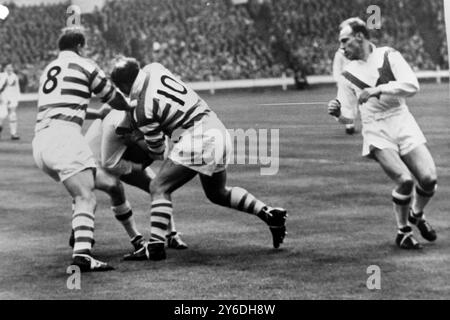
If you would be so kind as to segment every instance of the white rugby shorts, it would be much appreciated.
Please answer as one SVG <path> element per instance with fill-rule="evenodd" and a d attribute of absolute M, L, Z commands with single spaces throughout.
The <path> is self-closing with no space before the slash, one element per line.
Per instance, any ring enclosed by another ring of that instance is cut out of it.
<path fill-rule="evenodd" d="M 407 109 L 401 112 L 381 119 L 364 122 L 362 127 L 363 145 L 362 156 L 370 156 L 373 149 L 392 149 L 396 151 L 402 156 L 407 154 L 420 145 L 426 143 L 426 139 L 413 116 Z"/>
<path fill-rule="evenodd" d="M 231 144 L 231 138 L 229 133 L 223 124 L 212 111 L 210 112 L 193 126 L 182 133 L 174 144 L 167 157 L 175 162 L 191 169 L 205 175 L 211 176 L 215 173 L 220 172 L 225 170 L 230 160 Z"/>
<path fill-rule="evenodd" d="M 68 123 L 53 123 L 48 127 L 37 132 L 32 143 L 33 151 L 33 155 L 36 165 L 56 181 L 61 182 L 86 169 L 97 167 L 95 159 L 86 139 L 82 134 L 79 126 Z"/>

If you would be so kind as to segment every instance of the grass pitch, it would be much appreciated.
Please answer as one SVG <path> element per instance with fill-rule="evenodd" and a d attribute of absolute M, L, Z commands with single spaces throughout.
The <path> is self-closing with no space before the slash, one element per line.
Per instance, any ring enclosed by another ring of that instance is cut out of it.
<path fill-rule="evenodd" d="M 281 91 L 221 93 L 214 96 L 202 95 L 229 128 L 280 129 L 280 166 L 277 176 L 261 176 L 259 165 L 230 165 L 229 170 L 229 185 L 242 186 L 269 204 L 288 208 L 288 237 L 280 250 L 271 249 L 271 235 L 264 224 L 254 217 L 210 204 L 203 195 L 197 178 L 174 194 L 174 211 L 177 227 L 190 247 L 184 251 L 168 250 L 168 260 L 161 262 L 122 262 L 120 257 L 131 249 L 126 234 L 114 219 L 106 195 L 98 193 L 95 255 L 115 266 L 117 270 L 106 273 L 82 274 L 80 290 L 68 290 L 66 284 L 71 253 L 68 243 L 70 228 L 70 199 L 62 187 L 54 182 L 35 167 L 30 150 L 36 111 L 34 104 L 24 103 L 19 108 L 19 124 L 22 141 L 11 142 L 5 129 L 0 145 L 0 299 L 346 299 L 450 299 L 450 240 L 449 235 L 450 153 L 449 142 L 448 85 L 423 84 L 421 93 L 409 101 L 410 108 L 425 133 L 438 168 L 439 188 L 426 213 L 438 232 L 438 242 L 425 244 L 424 250 L 417 252 L 401 251 L 394 246 L 395 222 L 391 207 L 390 195 L 393 185 L 376 163 L 361 158 L 361 135 L 346 136 L 343 128 L 327 115 L 324 105 L 288 105 L 292 102 L 326 101 L 334 97 L 335 88 L 316 88 L 306 91 Z M 140 191 L 127 186 L 127 193 L 141 231 L 148 237 L 149 196 Z M 381 268 L 381 290 L 370 290 L 366 287 L 367 267 L 375 264 Z M 260 106 L 268 103 L 287 103 L 279 106 Z"/>

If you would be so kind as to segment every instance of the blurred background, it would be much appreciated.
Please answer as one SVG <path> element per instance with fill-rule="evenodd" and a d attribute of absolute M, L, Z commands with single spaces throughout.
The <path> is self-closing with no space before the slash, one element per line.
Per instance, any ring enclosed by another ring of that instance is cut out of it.
<path fill-rule="evenodd" d="M 278 0 L 85 0 L 71 1 L 49 0 L 1 0 L 9 7 L 10 15 L 6 21 L 0 21 L 0 64 L 13 63 L 19 76 L 22 92 L 36 92 L 40 73 L 44 66 L 57 55 L 57 39 L 61 28 L 65 26 L 68 15 L 66 11 L 70 4 L 80 5 L 82 12 L 81 24 L 88 30 L 89 36 L 87 55 L 95 60 L 103 67 L 108 69 L 108 61 L 118 54 L 134 56 L 143 63 L 158 61 L 187 81 L 200 81 L 278 77 L 285 73 L 286 77 L 331 74 L 333 57 L 338 47 L 337 35 L 340 21 L 352 16 L 358 16 L 365 20 L 370 16 L 366 11 L 368 5 L 378 5 L 381 9 L 381 30 L 372 30 L 373 40 L 376 44 L 391 46 L 399 50 L 416 70 L 448 69 L 448 61 L 442 0 Z"/>

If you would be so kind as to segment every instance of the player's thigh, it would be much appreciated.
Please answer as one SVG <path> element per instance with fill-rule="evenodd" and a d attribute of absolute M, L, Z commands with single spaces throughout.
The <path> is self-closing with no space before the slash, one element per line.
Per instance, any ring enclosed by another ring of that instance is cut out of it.
<path fill-rule="evenodd" d="M 429 182 L 434 184 L 437 178 L 436 169 L 435 163 L 429 150 L 425 144 L 422 144 L 417 147 L 402 157 L 403 160 L 409 169 L 419 182 Z"/>
<path fill-rule="evenodd" d="M 159 171 L 155 177 L 150 184 L 150 192 L 153 194 L 169 194 L 188 182 L 193 178 L 194 178 L 197 172 L 185 166 L 176 163 L 169 159 L 165 159 Z"/>
<path fill-rule="evenodd" d="M 114 167 L 121 159 L 127 148 L 123 141 L 115 132 L 115 128 L 111 125 L 107 125 L 103 124 L 103 132 L 101 142 L 101 160 L 102 166 L 109 167 Z"/>
<path fill-rule="evenodd" d="M 94 178 L 94 169 L 89 168 L 75 174 L 63 181 L 63 184 L 69 193 L 73 198 L 79 197 L 83 197 L 88 198 L 93 197 L 93 193 L 95 185 Z"/>
<path fill-rule="evenodd" d="M 380 165 L 386 174 L 393 180 L 397 183 L 401 183 L 407 180 L 412 179 L 408 168 L 401 158 L 398 152 L 395 150 L 387 148 L 383 149 L 377 149 L 372 150 L 373 155 Z"/>

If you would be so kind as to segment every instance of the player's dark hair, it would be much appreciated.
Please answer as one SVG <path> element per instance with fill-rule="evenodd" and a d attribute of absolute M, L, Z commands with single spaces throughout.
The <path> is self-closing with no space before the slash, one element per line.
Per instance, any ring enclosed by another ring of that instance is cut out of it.
<path fill-rule="evenodd" d="M 133 83 L 138 75 L 140 68 L 140 64 L 136 59 L 129 57 L 121 57 L 116 60 L 113 70 L 111 74 L 111 79 L 114 84 L 118 85 L 122 83 Z"/>
<path fill-rule="evenodd" d="M 84 32 L 81 28 L 77 27 L 73 27 L 71 28 L 67 28 L 63 29 L 58 41 L 58 46 L 60 51 L 67 50 L 76 50 L 79 46 L 84 47 L 86 42 Z"/>
<path fill-rule="evenodd" d="M 358 21 L 353 21 L 348 24 L 352 29 L 354 34 L 361 33 L 362 33 L 365 38 L 368 39 L 370 38 L 370 35 L 368 30 L 365 24 L 363 24 Z"/>

